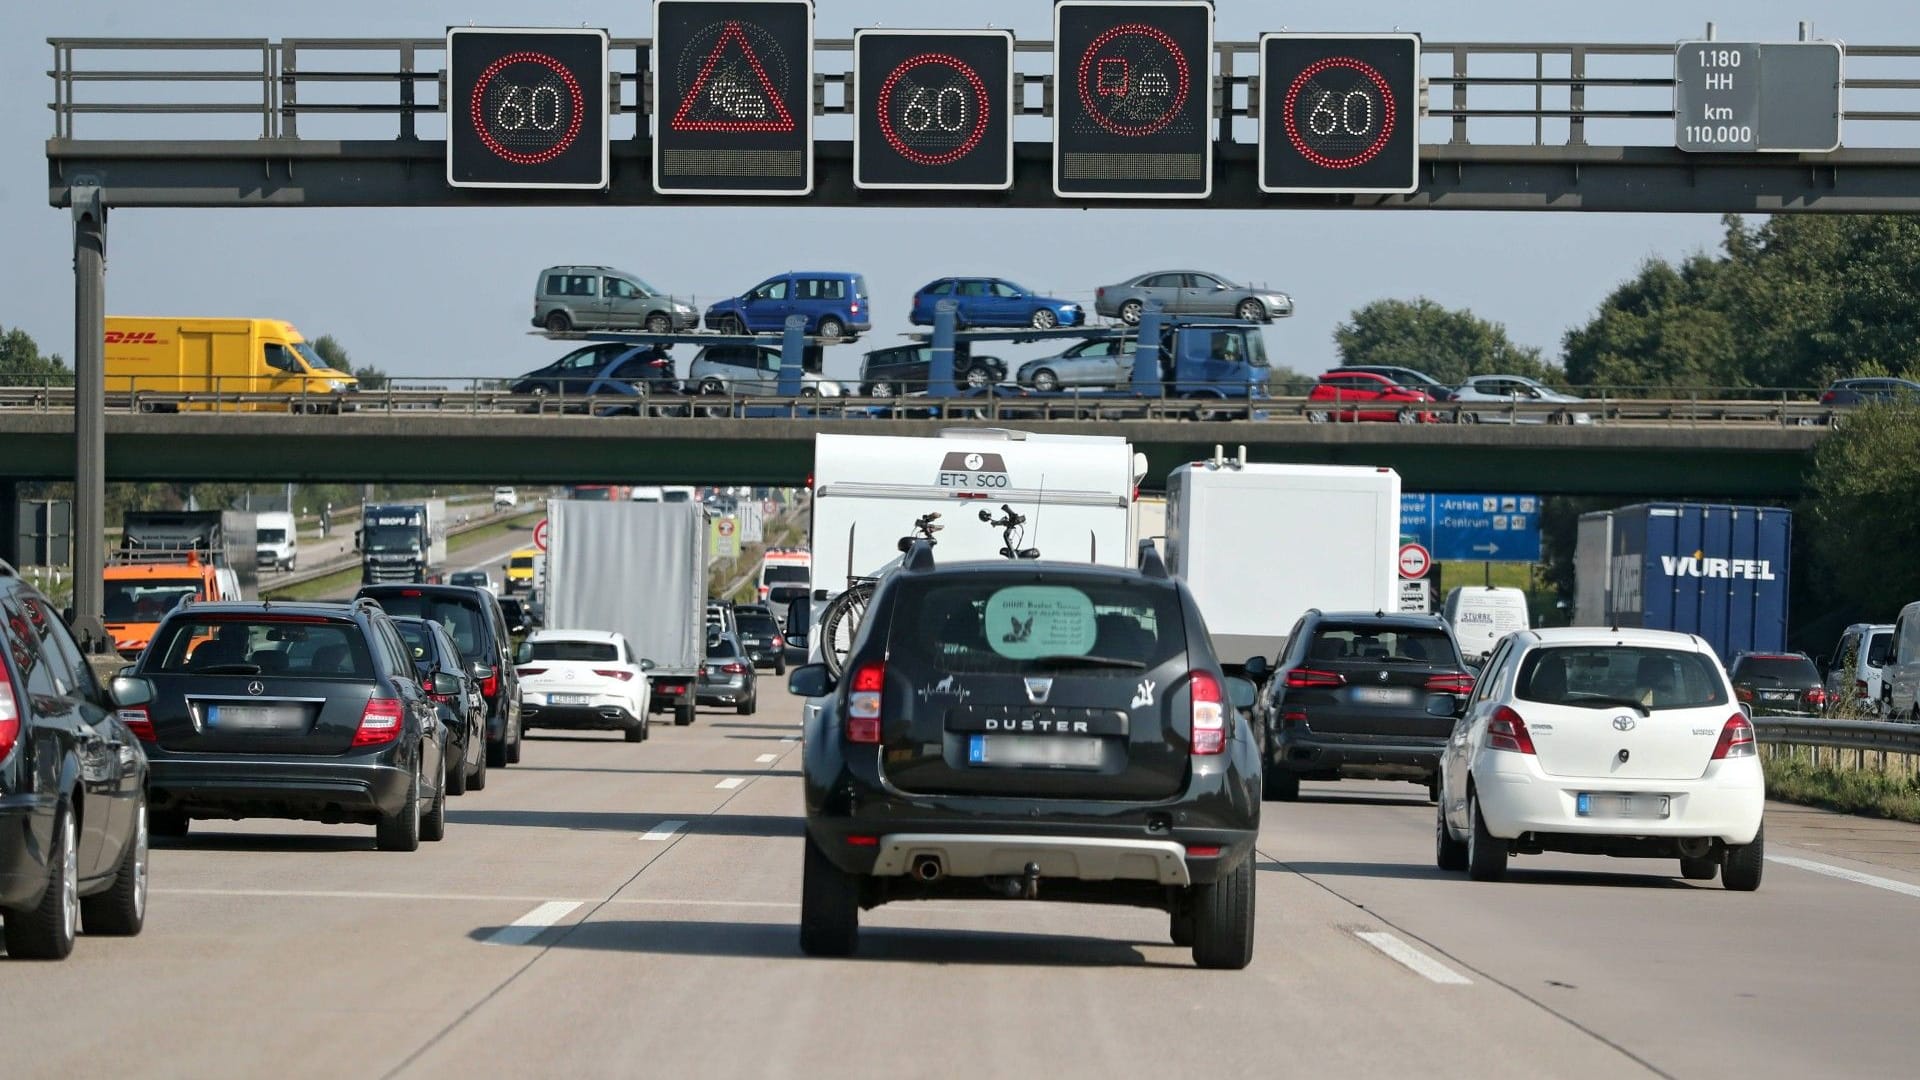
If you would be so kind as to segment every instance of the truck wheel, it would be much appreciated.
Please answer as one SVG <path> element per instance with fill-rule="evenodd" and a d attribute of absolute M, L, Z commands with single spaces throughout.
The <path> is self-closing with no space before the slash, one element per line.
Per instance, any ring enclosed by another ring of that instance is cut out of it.
<path fill-rule="evenodd" d="M 689 726 L 694 723 L 696 715 L 696 705 L 691 702 L 683 702 L 675 707 L 674 722 L 675 726 Z"/>
<path fill-rule="evenodd" d="M 1300 790 L 1300 778 L 1298 774 L 1269 765 L 1263 773 L 1263 800 L 1268 801 L 1297 801 Z"/>
<path fill-rule="evenodd" d="M 1235 868 L 1213 884 L 1193 887 L 1192 906 L 1194 927 L 1192 949 L 1196 965 L 1203 969 L 1236 970 L 1245 968 L 1251 962 L 1254 939 L 1255 868 L 1253 855 L 1249 852 Z"/>
<path fill-rule="evenodd" d="M 809 835 L 804 840 L 803 886 L 800 937 L 801 950 L 809 956 L 843 957 L 851 955 L 857 947 L 859 926 L 858 883 L 856 879 L 832 864 Z"/>
<path fill-rule="evenodd" d="M 1722 884 L 1727 890 L 1749 892 L 1757 890 L 1761 883 L 1764 865 L 1764 825 L 1749 844 L 1727 847 L 1721 869 Z"/>

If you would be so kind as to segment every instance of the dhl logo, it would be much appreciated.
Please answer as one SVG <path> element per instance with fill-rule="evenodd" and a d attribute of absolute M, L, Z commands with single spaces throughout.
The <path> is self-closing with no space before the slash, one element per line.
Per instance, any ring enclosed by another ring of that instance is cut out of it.
<path fill-rule="evenodd" d="M 156 331 L 106 331 L 104 338 L 104 343 L 109 345 L 122 344 L 159 344 L 163 342 Z"/>

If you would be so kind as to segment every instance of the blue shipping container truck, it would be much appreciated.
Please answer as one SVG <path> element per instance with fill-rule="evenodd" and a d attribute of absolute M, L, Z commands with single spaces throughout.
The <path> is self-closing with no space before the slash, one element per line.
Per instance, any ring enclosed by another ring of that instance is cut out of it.
<path fill-rule="evenodd" d="M 1661 503 L 1632 506 L 1581 516 L 1576 554 L 1575 625 L 1601 625 L 1670 630 L 1700 635 L 1727 664 L 1741 652 L 1782 652 L 1786 646 L 1792 515 L 1781 508 L 1698 504 Z"/>

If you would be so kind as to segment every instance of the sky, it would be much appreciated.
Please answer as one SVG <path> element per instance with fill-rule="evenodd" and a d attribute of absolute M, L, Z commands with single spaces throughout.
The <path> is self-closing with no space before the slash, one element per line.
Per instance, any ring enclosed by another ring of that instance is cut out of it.
<path fill-rule="evenodd" d="M 109 218 L 108 311 L 114 314 L 283 317 L 310 336 L 333 334 L 355 359 L 404 377 L 505 377 L 545 364 L 565 348 L 528 334 L 536 272 L 553 263 L 602 263 L 626 269 L 703 306 L 789 268 L 844 268 L 866 274 L 873 292 L 877 325 L 861 344 L 829 350 L 826 375 L 853 378 L 862 350 L 899 342 L 913 289 L 952 273 L 1002 275 L 1048 293 L 1089 302 L 1096 287 L 1154 269 L 1193 267 L 1290 291 L 1299 313 L 1266 331 L 1275 361 L 1314 372 L 1334 363 L 1333 328 L 1370 300 L 1424 296 L 1506 325 L 1513 338 L 1557 358 L 1565 331 L 1588 320 L 1610 289 L 1650 257 L 1674 258 L 1717 246 L 1722 227 L 1712 215 L 1349 211 L 1079 210 L 805 208 L 772 203 L 752 208 L 124 210 Z M 0 326 L 25 328 L 46 351 L 72 356 L 72 288 L 69 215 L 46 204 L 44 141 L 52 130 L 49 37 L 440 37 L 447 25 L 512 25 L 601 26 L 616 36 L 650 36 L 651 4 L 547 0 L 239 2 L 232 0 L 71 0 L 57 5 L 4 0 L 0 75 L 15 106 L 0 112 Z M 1419 31 L 1428 41 L 1669 43 L 1698 36 L 1714 20 L 1722 40 L 1792 40 L 1800 18 L 1817 18 L 1816 35 L 1861 44 L 1920 44 L 1920 16 L 1911 0 L 1719 0 L 1612 0 L 1608 4 L 1534 0 L 1476 0 L 1451 4 L 1390 0 L 1300 6 L 1264 0 L 1218 0 L 1216 39 L 1250 41 L 1266 30 Z M 1029 39 L 1051 38 L 1050 7 L 1038 0 L 975 0 L 963 5 L 906 0 L 817 0 L 816 35 L 843 38 L 859 25 L 944 26 L 1004 26 Z M 225 137 L 249 138 L 248 119 L 177 121 L 148 120 L 163 137 L 204 122 Z M 106 130 L 103 118 L 80 116 L 77 135 Z M 820 120 L 820 138 L 843 138 L 831 118 Z M 1046 127 L 1021 127 L 1020 139 L 1044 139 Z M 1002 349 L 1016 362 L 1030 350 Z"/>

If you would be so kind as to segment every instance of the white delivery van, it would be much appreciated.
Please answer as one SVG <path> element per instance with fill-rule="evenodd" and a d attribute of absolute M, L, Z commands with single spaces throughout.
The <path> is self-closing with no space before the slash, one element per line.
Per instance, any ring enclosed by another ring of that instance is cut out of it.
<path fill-rule="evenodd" d="M 1043 560 L 1134 566 L 1138 553 L 1130 544 L 1131 506 L 1147 461 L 1121 437 L 1052 435 L 993 428 L 949 429 L 934 437 L 817 434 L 811 516 L 812 625 L 816 625 L 826 604 L 856 579 L 874 576 L 900 556 L 899 541 L 911 533 L 916 519 L 933 512 L 940 515 L 935 556 L 938 563 L 1001 559 L 1002 532 L 979 519 L 982 512 L 998 517 L 1006 506 L 1027 519 L 1016 546 L 1039 551 Z M 820 658 L 819 635 L 811 635 L 809 655 Z"/>
<path fill-rule="evenodd" d="M 1462 656 L 1471 664 L 1482 664 L 1497 642 L 1509 633 L 1530 628 L 1530 614 L 1525 593 L 1514 587 L 1456 587 L 1448 592 L 1442 614 L 1452 628 Z"/>
<path fill-rule="evenodd" d="M 293 513 L 268 511 L 256 513 L 256 555 L 258 569 L 292 571 L 296 568 L 298 553 L 297 528 Z"/>
<path fill-rule="evenodd" d="M 1168 570 L 1187 582 L 1206 621 L 1218 660 L 1236 671 L 1255 655 L 1276 659 L 1295 624 L 1307 610 L 1397 612 L 1400 476 L 1389 468 L 1246 463 L 1217 454 L 1212 460 L 1176 468 L 1169 477 L 1165 548 Z"/>

